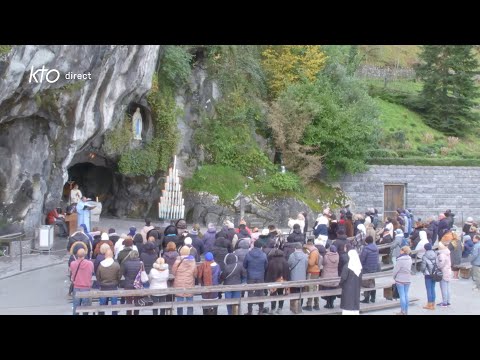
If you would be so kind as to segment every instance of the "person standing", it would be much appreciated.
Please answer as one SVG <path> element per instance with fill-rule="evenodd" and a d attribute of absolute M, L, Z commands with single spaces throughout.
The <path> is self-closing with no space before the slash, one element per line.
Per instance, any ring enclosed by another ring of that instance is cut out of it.
<path fill-rule="evenodd" d="M 339 255 L 335 245 L 331 245 L 323 258 L 323 270 L 320 278 L 338 278 L 338 273 Z M 323 297 L 326 301 L 326 305 L 324 307 L 328 309 L 334 309 L 334 301 L 336 297 L 335 295 L 331 296 Z M 326 285 L 321 285 L 320 288 L 326 290 L 338 287 L 338 282 L 333 282 Z"/>
<path fill-rule="evenodd" d="M 82 193 L 79 189 L 78 183 L 77 185 L 76 183 L 73 188 L 70 192 L 69 201 L 70 199 L 70 205 L 72 204 L 76 204 L 80 202 L 82 198 Z"/>
<path fill-rule="evenodd" d="M 265 278 L 265 274 L 268 264 L 267 255 L 261 250 L 262 244 L 261 240 L 257 240 L 254 244 L 254 248 L 249 251 L 246 256 L 244 260 L 243 265 L 247 272 L 247 283 L 250 284 L 263 283 Z M 264 296 L 264 290 L 249 290 L 248 293 L 249 297 L 258 296 Z M 263 314 L 264 312 L 268 313 L 268 309 L 264 309 L 264 303 L 258 303 L 259 309 L 259 315 Z M 252 315 L 253 307 L 253 303 L 248 303 L 248 312 L 244 315 Z"/>
<path fill-rule="evenodd" d="M 76 208 L 78 214 L 78 218 L 77 223 L 80 224 L 85 224 L 87 228 L 87 232 L 89 232 L 91 227 L 90 226 L 90 210 L 91 210 L 96 206 L 89 206 L 87 202 L 88 199 L 87 199 L 84 195 L 78 203 Z"/>
<path fill-rule="evenodd" d="M 408 293 L 411 282 L 411 273 L 412 259 L 410 255 L 411 250 L 409 246 L 403 246 L 400 250 L 400 254 L 396 259 L 393 271 L 393 277 L 399 294 L 400 300 L 401 312 L 396 315 L 408 315 L 408 306 L 409 302 L 408 297 Z"/>
<path fill-rule="evenodd" d="M 364 273 L 374 273 L 380 270 L 379 267 L 379 251 L 371 236 L 367 236 L 365 240 L 367 245 L 364 247 L 360 256 L 362 267 Z M 375 302 L 376 298 L 376 290 L 369 291 L 364 291 L 364 299 L 360 302 L 364 303 Z M 375 287 L 375 280 L 371 278 L 368 282 L 369 287 Z"/>
<path fill-rule="evenodd" d="M 195 281 L 198 272 L 194 256 L 190 255 L 190 248 L 185 246 L 180 249 L 180 256 L 178 256 L 172 268 L 172 272 L 175 277 L 173 285 L 174 288 L 193 288 L 195 285 Z M 180 292 L 175 294 L 176 298 L 176 301 L 180 302 L 187 301 L 185 302 L 193 301 L 193 294 L 189 293 Z M 193 315 L 194 311 L 193 307 L 189 306 L 187 309 L 187 315 Z M 177 307 L 177 315 L 183 315 L 183 307 Z"/>
<path fill-rule="evenodd" d="M 318 279 L 320 276 L 320 272 L 323 261 L 323 259 L 319 251 L 313 244 L 310 239 L 304 247 L 308 254 L 308 258 L 307 279 Z M 320 310 L 319 303 L 319 296 L 313 298 L 313 303 L 314 305 L 312 309 L 312 297 L 309 297 L 307 301 L 307 305 L 301 309 L 308 311 L 316 310 Z M 316 292 L 319 286 L 315 285 L 310 285 L 308 291 L 312 292 Z"/>
<path fill-rule="evenodd" d="M 450 250 L 441 242 L 439 242 L 438 247 L 437 257 L 438 267 L 442 272 L 443 276 L 440 282 L 440 286 L 442 295 L 442 302 L 436 306 L 445 307 L 450 306 L 450 283 L 452 270 L 451 269 L 451 265 Z"/>
<path fill-rule="evenodd" d="M 362 266 L 357 251 L 347 246 L 350 249 L 347 254 L 349 259 L 347 264 L 343 267 L 339 285 L 341 286 L 342 290 L 340 308 L 343 310 L 341 315 L 359 315 L 360 303 L 360 296 L 362 273 Z"/>
<path fill-rule="evenodd" d="M 225 285 L 239 285 L 246 282 L 247 277 L 247 273 L 243 266 L 243 262 L 244 261 L 240 262 L 239 257 L 234 253 L 228 253 L 225 258 L 225 269 L 221 273 L 219 282 Z M 225 291 L 225 299 L 236 298 L 241 298 L 241 291 Z M 227 309 L 228 315 L 232 315 L 233 305 L 227 305 Z"/>
<path fill-rule="evenodd" d="M 304 252 L 301 242 L 295 242 L 295 251 L 289 255 L 288 261 L 290 276 L 291 281 L 302 281 L 307 279 L 308 257 Z M 296 314 L 302 312 L 301 306 L 296 306 L 298 300 L 290 300 L 290 308 L 292 312 Z M 296 287 L 290 288 L 290 293 L 299 293 L 302 288 Z"/>
<path fill-rule="evenodd" d="M 153 267 L 148 275 L 149 277 L 150 289 L 164 289 L 168 288 L 169 268 L 168 264 L 166 264 L 164 258 L 158 258 L 153 265 Z M 165 302 L 167 297 L 166 295 L 161 296 L 157 295 L 157 296 L 151 295 L 152 299 L 154 303 L 158 303 Z M 167 309 L 160 309 L 160 315 L 165 315 Z M 153 315 L 158 315 L 158 309 L 152 309 Z"/>
<path fill-rule="evenodd" d="M 100 262 L 96 272 L 96 278 L 99 285 L 100 291 L 117 290 L 122 275 L 119 263 L 114 261 L 113 256 L 113 252 L 106 243 L 104 249 L 106 248 L 105 259 Z M 110 298 L 111 305 L 117 305 L 117 297 L 99 297 L 99 305 L 107 305 Z M 111 315 L 116 315 L 119 313 L 115 311 Z M 104 312 L 99 312 L 99 315 L 104 315 Z"/>
<path fill-rule="evenodd" d="M 73 298 L 73 315 L 76 315 L 76 308 L 81 305 L 83 306 L 87 306 L 91 305 L 91 298 L 77 298 L 77 293 L 82 292 L 89 291 L 92 286 L 92 276 L 94 269 L 93 263 L 89 260 L 85 259 L 86 252 L 82 247 L 76 252 L 77 259 L 70 264 L 71 280 L 74 285 Z"/>
<path fill-rule="evenodd" d="M 432 245 L 428 242 L 424 245 L 425 253 L 422 258 L 421 266 L 421 270 L 422 270 L 424 274 L 426 290 L 427 294 L 427 304 L 422 308 L 429 310 L 435 310 L 435 282 L 432 278 L 432 274 L 433 268 L 436 263 L 436 254 L 432 249 Z"/>
<path fill-rule="evenodd" d="M 266 282 L 280 282 L 289 281 L 290 273 L 288 262 L 285 258 L 282 250 L 276 248 L 271 251 L 268 258 L 268 264 L 265 277 Z M 273 297 L 284 294 L 284 288 L 271 288 L 270 291 L 270 296 Z M 280 314 L 283 308 L 284 300 L 280 300 L 278 309 L 275 313 Z M 271 313 L 275 312 L 276 306 L 276 301 L 271 301 Z"/>
<path fill-rule="evenodd" d="M 215 261 L 212 253 L 208 251 L 205 255 L 205 261 L 198 266 L 198 281 L 201 286 L 214 286 L 219 284 L 220 273 L 221 271 L 220 267 Z M 217 315 L 218 306 L 203 306 L 203 315 Z M 207 300 L 218 299 L 219 297 L 218 292 L 209 292 L 207 293 L 202 293 L 202 299 Z"/>
<path fill-rule="evenodd" d="M 472 266 L 472 276 L 475 284 L 472 290 L 476 291 L 480 291 L 480 235 L 475 235 L 473 239 L 474 247 L 473 245 L 472 254 L 472 258 L 471 262 Z"/>

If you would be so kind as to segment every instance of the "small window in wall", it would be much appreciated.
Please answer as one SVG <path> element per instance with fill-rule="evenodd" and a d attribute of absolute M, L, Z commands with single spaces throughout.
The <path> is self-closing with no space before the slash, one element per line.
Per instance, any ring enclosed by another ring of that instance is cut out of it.
<path fill-rule="evenodd" d="M 395 211 L 399 208 L 404 208 L 405 204 L 405 185 L 401 184 L 397 185 L 390 184 L 388 185 L 384 185 L 384 222 L 388 217 L 392 217 L 396 218 L 397 212 Z"/>

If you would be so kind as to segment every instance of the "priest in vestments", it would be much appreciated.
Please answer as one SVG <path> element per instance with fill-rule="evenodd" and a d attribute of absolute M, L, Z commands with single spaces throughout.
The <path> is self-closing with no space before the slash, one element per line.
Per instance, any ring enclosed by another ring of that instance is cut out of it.
<path fill-rule="evenodd" d="M 89 206 L 88 202 L 87 204 L 87 199 L 84 195 L 78 203 L 77 202 L 76 210 L 78 214 L 78 225 L 85 224 L 87 229 L 87 233 L 91 231 L 90 226 L 90 210 L 94 208 L 94 207 Z"/>

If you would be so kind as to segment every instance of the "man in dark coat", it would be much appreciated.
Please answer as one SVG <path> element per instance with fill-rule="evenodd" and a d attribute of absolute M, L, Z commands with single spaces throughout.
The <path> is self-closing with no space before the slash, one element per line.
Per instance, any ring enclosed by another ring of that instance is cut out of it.
<path fill-rule="evenodd" d="M 360 307 L 360 295 L 362 275 L 362 267 L 357 251 L 353 249 L 348 251 L 349 262 L 342 269 L 340 284 L 339 284 L 342 289 L 342 293 L 340 307 L 343 310 L 342 315 L 358 315 Z"/>
<path fill-rule="evenodd" d="M 289 256 L 295 251 L 296 244 L 298 243 L 302 245 L 305 243 L 305 238 L 301 231 L 300 226 L 299 224 L 294 224 L 293 228 L 293 232 L 287 237 L 287 241 L 283 246 L 283 250 L 285 259 L 288 260 Z"/>
<path fill-rule="evenodd" d="M 445 233 L 449 231 L 451 227 L 450 227 L 449 223 L 449 219 L 446 218 L 445 214 L 441 214 L 439 215 L 438 232 L 437 230 L 438 236 L 438 240 L 440 241 Z"/>
<path fill-rule="evenodd" d="M 360 256 L 361 264 L 363 269 L 363 273 L 374 273 L 380 270 L 379 267 L 379 251 L 371 236 L 367 236 L 365 240 L 367 246 L 364 247 L 362 252 Z M 365 298 L 360 302 L 364 303 L 375 302 L 376 294 L 376 289 L 371 291 L 365 291 L 364 294 Z M 375 287 L 375 280 L 369 282 L 369 287 Z"/>
<path fill-rule="evenodd" d="M 243 265 L 247 272 L 247 284 L 263 283 L 264 281 L 265 274 L 268 264 L 267 255 L 261 250 L 262 244 L 258 239 L 254 244 L 254 248 L 248 252 L 244 260 Z M 264 296 L 264 290 L 255 290 L 247 292 L 249 297 L 260 296 Z M 259 307 L 259 315 L 264 313 L 268 313 L 268 309 L 264 309 L 264 303 L 258 303 Z M 253 307 L 253 303 L 248 303 L 248 313 L 245 315 L 252 315 Z"/>

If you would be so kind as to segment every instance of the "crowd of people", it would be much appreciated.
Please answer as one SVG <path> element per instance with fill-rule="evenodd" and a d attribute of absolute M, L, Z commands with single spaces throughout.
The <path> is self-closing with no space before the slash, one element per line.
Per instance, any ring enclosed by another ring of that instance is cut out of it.
<path fill-rule="evenodd" d="M 290 233 L 285 235 L 272 224 L 266 229 L 249 228 L 243 219 L 237 227 L 227 219 L 219 231 L 213 223 L 209 224 L 204 234 L 197 223 L 189 230 L 185 220 L 181 219 L 164 228 L 154 227 L 148 218 L 140 231 L 131 226 L 128 234 L 117 234 L 115 229 L 104 230 L 94 227 L 90 233 L 83 225 L 69 238 L 67 249 L 70 253 L 69 265 L 71 280 L 74 285 L 73 312 L 79 304 L 88 305 L 91 300 L 74 297 L 76 293 L 94 288 L 101 291 L 146 288 L 154 289 L 177 288 L 190 288 L 197 286 L 252 284 L 327 278 L 335 279 L 327 285 L 311 286 L 306 290 L 296 287 L 249 291 L 247 296 L 271 296 L 271 306 L 267 307 L 262 303 L 249 303 L 246 315 L 252 315 L 257 304 L 258 314 L 283 313 L 284 301 L 275 301 L 275 296 L 303 291 L 314 291 L 342 287 L 341 295 L 323 297 L 325 308 L 334 308 L 337 296 L 344 314 L 359 314 L 360 303 L 375 303 L 376 290 L 364 291 L 364 299 L 360 300 L 361 287 L 375 288 L 374 279 L 362 280 L 362 275 L 380 271 L 379 255 L 385 252 L 394 264 L 393 274 L 401 306 L 400 314 L 408 314 L 408 294 L 411 281 L 412 256 L 416 256 L 424 275 L 428 302 L 424 309 L 435 310 L 435 283 L 440 282 L 442 298 L 441 306 L 450 306 L 450 281 L 458 277 L 458 266 L 463 260 L 472 262 L 476 290 L 480 289 L 480 236 L 473 219 L 468 218 L 460 238 L 453 224 L 453 214 L 448 210 L 437 218 L 414 222 L 411 209 L 397 209 L 398 216 L 381 223 L 376 209 L 368 209 L 365 214 L 352 214 L 347 206 L 339 211 L 338 217 L 327 208 L 320 214 L 310 229 L 307 223 L 307 214 L 302 213 L 289 221 Z M 193 300 L 193 294 L 180 291 L 174 295 L 153 296 L 148 300 L 157 303 L 174 300 L 186 302 L 187 315 L 192 315 L 195 309 L 187 303 Z M 307 297 L 307 302 L 299 307 L 289 303 L 292 313 L 320 310 L 320 297 Z M 202 299 L 237 298 L 247 295 L 239 291 L 202 293 Z M 99 304 L 135 303 L 135 297 L 102 297 Z M 217 306 L 203 306 L 203 314 L 217 315 Z M 141 282 L 139 277 L 143 270 L 149 279 Z M 165 310 L 152 309 L 153 314 L 166 314 Z M 184 308 L 178 307 L 177 314 L 182 316 Z M 227 305 L 227 312 L 232 315 L 232 305 Z M 390 244 L 380 250 L 377 245 Z M 438 268 L 443 275 L 438 279 Z M 306 236 L 310 230 L 313 236 Z"/>

